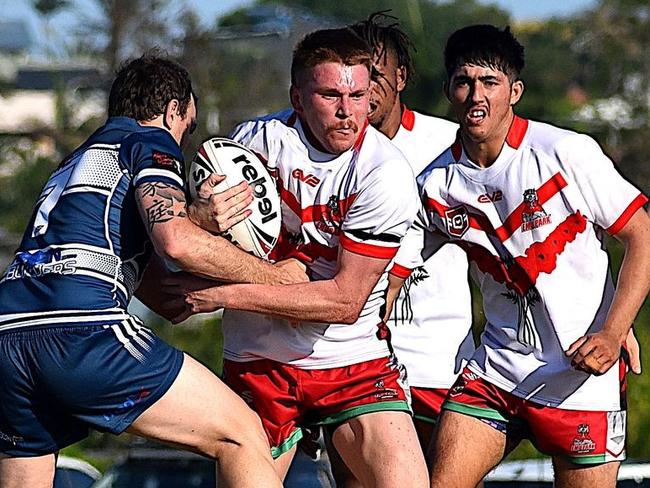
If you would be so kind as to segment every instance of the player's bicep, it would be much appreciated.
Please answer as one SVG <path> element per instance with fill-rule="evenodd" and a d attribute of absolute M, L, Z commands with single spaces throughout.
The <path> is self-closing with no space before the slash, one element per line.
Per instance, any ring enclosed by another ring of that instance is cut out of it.
<path fill-rule="evenodd" d="M 338 258 L 339 268 L 334 279 L 337 284 L 342 298 L 346 298 L 353 302 L 362 308 L 376 284 L 386 269 L 390 261 L 390 258 L 379 258 L 358 254 L 341 247 Z"/>
<path fill-rule="evenodd" d="M 136 199 L 141 217 L 157 252 L 160 253 L 166 242 L 173 238 L 178 228 L 178 224 L 183 224 L 187 222 L 186 198 L 182 189 L 175 186 L 160 182 L 147 182 L 138 186 L 136 190 Z"/>

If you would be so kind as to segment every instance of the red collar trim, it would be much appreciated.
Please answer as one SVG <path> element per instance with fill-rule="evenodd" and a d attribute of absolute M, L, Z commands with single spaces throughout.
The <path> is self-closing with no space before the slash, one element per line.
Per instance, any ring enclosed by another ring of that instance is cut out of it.
<path fill-rule="evenodd" d="M 413 130 L 415 121 L 415 116 L 414 112 L 409 109 L 404 105 L 402 105 L 402 111 L 401 124 L 406 130 L 411 131 Z"/>
<path fill-rule="evenodd" d="M 353 146 L 353 150 L 358 150 L 361 146 L 365 137 L 369 123 L 367 119 L 366 119 L 358 137 Z"/>
<path fill-rule="evenodd" d="M 511 148 L 518 149 L 521 144 L 526 133 L 529 125 L 529 121 L 525 119 L 519 117 L 515 115 L 512 123 L 506 138 L 506 142 Z"/>

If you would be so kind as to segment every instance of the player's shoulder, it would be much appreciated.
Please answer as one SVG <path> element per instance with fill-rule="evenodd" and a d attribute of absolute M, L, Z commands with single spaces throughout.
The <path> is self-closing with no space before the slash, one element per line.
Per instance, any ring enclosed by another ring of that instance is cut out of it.
<path fill-rule="evenodd" d="M 174 156 L 175 158 L 182 159 L 182 152 L 178 144 L 168 131 L 160 127 L 148 126 L 132 132 L 125 136 L 121 144 L 121 153 L 124 155 L 131 155 L 131 154 L 151 151 L 159 151 Z"/>
<path fill-rule="evenodd" d="M 412 175 L 412 171 L 411 167 L 402 151 L 387 137 L 380 131 L 369 125 L 366 129 L 360 147 L 358 148 L 359 156 L 356 163 L 360 171 L 367 173 L 379 170 L 386 172 L 390 172 L 407 171 L 407 173 Z"/>
<path fill-rule="evenodd" d="M 551 154 L 573 152 L 578 153 L 583 150 L 592 148 L 597 145 L 596 141 L 589 135 L 541 121 L 531 120 L 527 120 L 528 128 L 524 137 L 525 144 L 537 151 L 542 151 Z"/>
<path fill-rule="evenodd" d="M 363 140 L 359 149 L 359 157 L 356 159 L 355 164 L 358 175 L 360 181 L 369 181 L 378 179 L 387 180 L 392 180 L 393 184 L 398 185 L 414 183 L 415 179 L 411 166 L 402 152 L 393 144 L 391 140 L 382 133 L 371 126 L 368 126 L 363 136 Z"/>
<path fill-rule="evenodd" d="M 293 127 L 295 123 L 297 115 L 293 109 L 287 109 L 255 118 L 240 122 L 233 132 L 233 136 L 240 134 L 254 134 L 262 131 L 266 131 L 272 134 L 295 131 Z"/>
<path fill-rule="evenodd" d="M 412 122 L 410 124 L 411 130 L 418 130 L 438 135 L 450 135 L 455 136 L 458 129 L 458 124 L 443 118 L 409 110 L 413 117 L 406 117 L 408 113 L 405 109 L 403 120 L 403 125 L 408 126 L 410 118 L 412 118 Z"/>

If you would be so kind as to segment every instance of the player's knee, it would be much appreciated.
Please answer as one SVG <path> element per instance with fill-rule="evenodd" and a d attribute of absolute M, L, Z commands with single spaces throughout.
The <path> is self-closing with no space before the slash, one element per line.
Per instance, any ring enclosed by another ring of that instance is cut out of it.
<path fill-rule="evenodd" d="M 267 438 L 264 432 L 260 418 L 253 411 L 246 411 L 222 424 L 218 430 L 218 434 L 206 440 L 201 448 L 203 454 L 215 459 L 219 459 L 239 451 L 256 451 L 268 453 L 270 450 Z"/>

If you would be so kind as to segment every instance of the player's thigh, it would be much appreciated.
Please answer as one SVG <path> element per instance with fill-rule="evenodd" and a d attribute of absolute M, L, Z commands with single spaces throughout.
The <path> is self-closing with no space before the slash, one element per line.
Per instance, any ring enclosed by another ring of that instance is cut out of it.
<path fill-rule="evenodd" d="M 610 462 L 602 464 L 587 466 L 580 466 L 570 462 L 560 457 L 554 457 L 553 461 L 555 477 L 555 482 L 554 486 L 557 488 L 615 488 L 620 462 Z"/>
<path fill-rule="evenodd" d="M 51 488 L 53 482 L 55 467 L 55 455 L 51 454 L 33 457 L 10 457 L 0 454 L 0 488 Z"/>
<path fill-rule="evenodd" d="M 435 436 L 430 450 L 431 462 L 431 487 L 441 487 L 474 488 L 491 469 L 499 463 L 503 456 L 506 446 L 506 435 L 482 420 L 465 414 L 447 410 L 443 410 L 438 423 Z"/>
<path fill-rule="evenodd" d="M 428 479 L 424 457 L 410 415 L 402 411 L 379 411 L 352 418 L 342 423 L 333 433 L 332 441 L 345 463 L 364 486 L 380 487 L 385 486 L 399 486 L 407 483 L 409 487 L 428 486 Z"/>
<path fill-rule="evenodd" d="M 268 454 L 269 448 L 258 416 L 231 390 L 207 368 L 189 356 L 185 354 L 183 365 L 176 379 L 167 392 L 132 423 L 128 431 L 139 435 L 182 447 L 213 457 L 218 457 L 218 451 L 224 443 L 238 445 L 244 444 L 262 447 Z"/>

